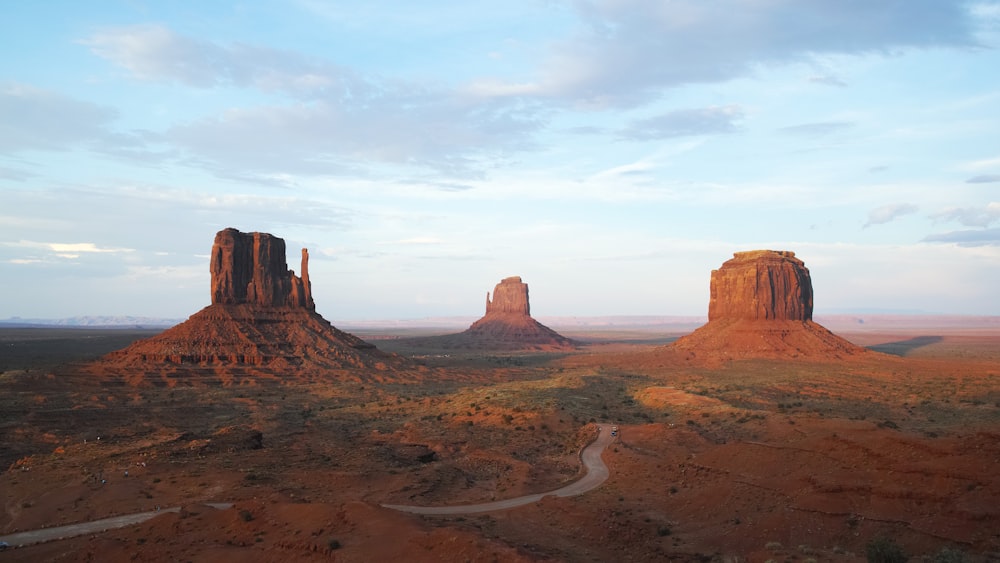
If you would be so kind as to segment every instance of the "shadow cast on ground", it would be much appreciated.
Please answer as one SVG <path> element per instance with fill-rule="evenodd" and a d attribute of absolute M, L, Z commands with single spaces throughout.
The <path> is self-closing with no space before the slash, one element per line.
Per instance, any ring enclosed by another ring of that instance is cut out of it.
<path fill-rule="evenodd" d="M 931 335 L 919 336 L 907 340 L 885 343 L 867 347 L 875 351 L 902 357 L 906 356 L 915 349 L 934 344 L 942 341 L 944 337 Z"/>

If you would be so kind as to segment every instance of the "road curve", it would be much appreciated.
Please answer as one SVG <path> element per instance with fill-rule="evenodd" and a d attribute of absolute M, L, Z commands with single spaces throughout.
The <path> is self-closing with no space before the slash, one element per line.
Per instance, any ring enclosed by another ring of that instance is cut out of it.
<path fill-rule="evenodd" d="M 601 457 L 604 450 L 613 440 L 610 425 L 602 425 L 599 437 L 582 451 L 581 460 L 587 472 L 582 478 L 570 484 L 550 492 L 538 493 L 509 499 L 477 504 L 445 506 L 421 506 L 382 504 L 383 507 L 405 512 L 426 515 L 446 515 L 469 514 L 504 510 L 536 502 L 546 496 L 552 495 L 560 497 L 576 496 L 597 488 L 609 477 L 609 471 Z"/>
<path fill-rule="evenodd" d="M 581 479 L 553 491 L 479 504 L 435 507 L 383 504 L 383 507 L 411 513 L 429 515 L 446 515 L 479 513 L 508 509 L 532 503 L 550 495 L 561 497 L 576 496 L 597 488 L 607 480 L 610 472 L 601 457 L 604 450 L 613 440 L 610 425 L 603 425 L 597 439 L 586 447 L 581 454 L 581 460 L 587 472 Z M 24 546 L 100 532 L 142 523 L 164 512 L 179 512 L 181 507 L 171 507 L 156 511 L 151 511 L 107 518 L 93 521 L 9 534 L 0 536 L 0 541 L 6 542 L 12 547 Z M 208 506 L 219 509 L 231 508 L 232 503 L 202 503 Z"/>

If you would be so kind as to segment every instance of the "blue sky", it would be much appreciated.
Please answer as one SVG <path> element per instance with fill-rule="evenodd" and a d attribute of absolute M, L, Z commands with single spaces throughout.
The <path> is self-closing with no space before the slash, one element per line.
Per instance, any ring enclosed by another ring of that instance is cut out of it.
<path fill-rule="evenodd" d="M 535 316 L 705 315 L 711 271 L 738 251 L 763 248 L 795 251 L 812 271 L 817 314 L 870 310 L 1000 315 L 1000 263 L 1000 2 L 927 0 L 541 0 L 530 2 L 323 2 L 318 0 L 239 2 L 12 2 L 0 25 L 0 280 L 0 317 L 56 318 L 83 315 L 132 315 L 183 318 L 209 303 L 208 259 L 214 234 L 225 227 L 270 232 L 287 240 L 290 268 L 297 269 L 298 248 L 308 247 L 317 310 L 332 321 L 481 315 L 486 291 L 505 276 L 519 275 L 529 284 Z"/>

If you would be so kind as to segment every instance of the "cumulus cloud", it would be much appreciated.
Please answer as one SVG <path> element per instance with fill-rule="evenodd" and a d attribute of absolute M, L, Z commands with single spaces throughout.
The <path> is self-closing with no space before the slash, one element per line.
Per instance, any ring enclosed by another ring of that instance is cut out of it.
<path fill-rule="evenodd" d="M 521 79 L 508 87 L 512 94 L 560 98 L 592 106 L 629 106 L 656 98 L 661 90 L 691 83 L 720 82 L 748 74 L 759 64 L 780 64 L 825 54 L 849 54 L 887 53 L 895 49 L 946 46 L 967 46 L 975 44 L 972 17 L 962 3 L 934 0 L 846 2 L 835 0 L 771 0 L 764 2 L 684 0 L 578 0 L 574 5 L 587 25 L 572 38 L 555 44 L 530 84 Z M 490 90 L 498 95 L 504 93 L 503 85 L 493 82 Z"/>
<path fill-rule="evenodd" d="M 740 107 L 733 105 L 717 106 L 672 111 L 658 116 L 632 122 L 629 126 L 620 131 L 620 136 L 626 139 L 642 141 L 674 137 L 730 133 L 737 130 L 736 122 L 743 118 L 744 112 Z"/>
<path fill-rule="evenodd" d="M 917 205 L 906 203 L 898 203 L 894 204 L 890 204 L 879 207 L 869 212 L 868 219 L 864 226 L 864 228 L 874 225 L 888 223 L 900 217 L 915 213 L 918 209 Z"/>
<path fill-rule="evenodd" d="M 956 207 L 948 208 L 940 212 L 933 214 L 930 218 L 941 221 L 955 221 L 965 226 L 980 227 L 987 227 L 1000 219 L 1000 203 L 996 202 L 991 202 L 983 207 Z"/>

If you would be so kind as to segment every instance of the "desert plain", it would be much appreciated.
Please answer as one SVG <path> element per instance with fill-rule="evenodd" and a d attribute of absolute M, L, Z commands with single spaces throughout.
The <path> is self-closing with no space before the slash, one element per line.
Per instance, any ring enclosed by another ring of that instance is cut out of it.
<path fill-rule="evenodd" d="M 505 352 L 418 349 L 407 344 L 427 331 L 363 327 L 352 332 L 402 360 L 397 368 L 300 373 L 249 365 L 236 372 L 205 367 L 163 377 L 95 372 L 91 360 L 158 330 L 13 328 L 0 331 L 0 413 L 0 501 L 0 536 L 162 508 L 163 513 L 138 525 L 5 550 L 2 561 L 387 561 L 864 561 L 871 546 L 888 542 L 916 561 L 990 561 L 1000 557 L 1000 330 L 997 318 L 878 316 L 820 318 L 832 332 L 872 352 L 846 358 L 789 357 L 736 359 L 678 353 L 669 344 L 690 330 L 666 325 L 553 327 L 579 344 L 574 350 Z M 619 425 L 619 438 L 602 454 L 611 475 L 601 487 L 576 497 L 548 497 L 518 509 L 470 515 L 420 516 L 384 508 L 382 504 L 438 505 L 467 504 L 553 490 L 580 477 L 579 452 L 602 424 Z M 223 510 L 204 503 L 233 503 Z"/>

